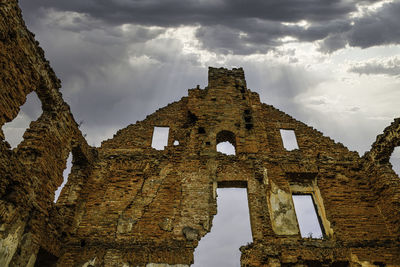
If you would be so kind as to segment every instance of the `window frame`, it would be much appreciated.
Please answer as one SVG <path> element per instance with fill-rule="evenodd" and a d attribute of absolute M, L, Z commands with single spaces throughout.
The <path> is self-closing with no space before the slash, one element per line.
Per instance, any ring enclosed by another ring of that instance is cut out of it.
<path fill-rule="evenodd" d="M 326 237 L 327 237 L 322 218 L 321 217 L 319 210 L 319 208 L 315 201 L 315 196 L 313 191 L 311 192 L 302 192 L 304 191 L 296 192 L 296 191 L 291 193 L 293 205 L 295 212 L 297 223 L 299 228 L 300 236 L 303 238 L 309 238 L 311 237 L 303 237 L 301 233 L 300 227 L 300 223 L 298 215 L 296 211 L 295 205 L 294 201 L 293 196 L 310 196 L 311 198 L 312 203 L 317 219 L 319 227 L 321 231 L 322 236 L 320 238 L 314 237 L 316 238 L 312 237 L 310 238 L 313 239 L 326 239 Z"/>

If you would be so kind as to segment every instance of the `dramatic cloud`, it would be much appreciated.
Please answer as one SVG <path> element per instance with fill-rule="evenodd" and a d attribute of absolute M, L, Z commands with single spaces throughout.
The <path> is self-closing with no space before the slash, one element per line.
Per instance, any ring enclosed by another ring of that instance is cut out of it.
<path fill-rule="evenodd" d="M 82 30 L 86 28 L 96 26 L 93 23 L 118 26 L 128 24 L 163 27 L 178 27 L 182 25 L 197 26 L 196 36 L 206 49 L 224 54 L 241 54 L 264 53 L 285 43 L 294 41 L 305 42 L 320 41 L 321 51 L 326 52 L 332 52 L 347 45 L 365 48 L 376 45 L 399 43 L 400 37 L 398 25 L 400 21 L 400 2 L 388 2 L 375 9 L 367 9 L 368 5 L 379 3 L 383 1 L 332 1 L 306 0 L 264 1 L 258 0 L 246 1 L 234 0 L 204 1 L 192 0 L 183 2 L 178 0 L 160 1 L 124 1 L 120 0 L 108 1 L 58 1 L 43 0 L 39 1 L 22 1 L 28 20 L 39 14 L 44 14 L 50 11 L 57 12 L 66 12 L 70 18 L 70 23 L 82 24 L 82 17 L 85 16 L 91 19 L 93 24 L 84 22 L 79 28 L 66 24 L 71 30 L 77 29 Z M 353 18 L 354 14 L 363 13 L 357 17 Z"/>
<path fill-rule="evenodd" d="M 354 64 L 350 67 L 349 71 L 360 74 L 364 74 L 368 75 L 375 74 L 380 74 L 398 77 L 400 77 L 400 58 L 398 57 L 392 57 L 394 58 L 384 59 L 375 59 L 365 62 L 361 62 Z"/>
<path fill-rule="evenodd" d="M 292 22 L 296 22 L 301 20 L 316 21 L 327 21 L 340 18 L 346 18 L 350 12 L 356 11 L 356 5 L 358 1 L 354 1 L 334 0 L 330 1 L 308 0 L 299 1 L 295 0 L 273 1 L 251 0 L 246 1 L 236 0 L 188 0 L 183 2 L 178 0 L 157 1 L 155 0 L 144 0 L 82 1 L 77 0 L 63 1 L 40 0 L 36 1 L 27 1 L 22 4 L 25 10 L 55 9 L 59 11 L 71 11 L 86 14 L 94 18 L 102 20 L 103 22 L 116 25 L 130 23 L 149 25 L 167 26 L 192 25 L 198 24 L 205 25 L 216 25 L 218 24 L 227 25 L 232 21 L 253 18 L 263 20 Z"/>
<path fill-rule="evenodd" d="M 400 29 L 398 26 L 400 23 L 400 1 L 395 1 L 383 4 L 382 7 L 372 11 L 368 10 L 364 11 L 361 16 L 349 21 L 351 21 L 351 28 L 347 31 L 336 33 L 329 33 L 329 35 L 321 44 L 321 50 L 325 52 L 331 52 L 344 47 L 347 45 L 354 47 L 368 48 L 374 46 L 393 44 L 400 44 Z"/>

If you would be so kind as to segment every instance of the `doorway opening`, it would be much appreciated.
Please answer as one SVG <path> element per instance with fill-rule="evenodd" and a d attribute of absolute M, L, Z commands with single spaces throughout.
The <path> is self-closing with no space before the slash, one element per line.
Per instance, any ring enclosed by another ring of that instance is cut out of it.
<path fill-rule="evenodd" d="M 211 230 L 207 235 L 202 238 L 194 253 L 194 263 L 192 267 L 216 266 L 221 267 L 225 267 L 240 266 L 240 258 L 241 254 L 239 248 L 248 243 L 252 242 L 252 238 L 246 188 L 217 188 L 217 213 L 214 217 Z"/>

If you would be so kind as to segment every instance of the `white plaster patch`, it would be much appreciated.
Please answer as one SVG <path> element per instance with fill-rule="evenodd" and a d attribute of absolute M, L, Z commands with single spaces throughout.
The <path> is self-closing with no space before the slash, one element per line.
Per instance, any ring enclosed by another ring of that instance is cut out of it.
<path fill-rule="evenodd" d="M 284 191 L 280 189 L 271 181 L 271 190 L 269 196 L 269 201 L 272 227 L 275 233 L 279 235 L 295 235 L 299 234 L 295 212 L 291 198 L 291 194 Z"/>

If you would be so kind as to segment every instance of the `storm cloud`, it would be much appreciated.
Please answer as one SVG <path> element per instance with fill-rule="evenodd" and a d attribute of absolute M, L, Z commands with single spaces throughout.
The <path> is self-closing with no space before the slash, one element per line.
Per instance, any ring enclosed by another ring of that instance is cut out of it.
<path fill-rule="evenodd" d="M 379 45 L 399 43 L 400 39 L 399 29 L 400 17 L 400 2 L 386 2 L 380 7 L 370 10 L 365 8 L 381 1 L 345 1 L 339 0 L 331 1 L 309 0 L 262 1 L 258 0 L 245 1 L 235 0 L 231 1 L 225 0 L 214 1 L 206 0 L 200 1 L 196 0 L 180 1 L 176 0 L 160 1 L 121 0 L 105 1 L 60 1 L 40 0 L 38 1 L 22 1 L 27 19 L 50 11 L 57 12 L 68 12 L 76 15 L 71 20 L 78 24 L 84 15 L 97 24 L 113 26 L 128 24 L 166 28 L 171 27 L 178 27 L 184 25 L 197 27 L 196 36 L 205 49 L 224 54 L 239 54 L 246 55 L 256 53 L 264 53 L 287 42 L 284 38 L 291 37 L 294 41 L 307 42 L 320 41 L 320 51 L 329 53 L 345 47 L 347 45 L 364 48 Z M 86 27 L 96 27 L 95 24 L 87 24 L 75 30 L 82 30 Z M 363 14 L 354 17 L 358 13 Z"/>
<path fill-rule="evenodd" d="M 398 26 L 400 23 L 400 4 L 399 0 L 394 2 L 390 2 L 383 4 L 381 8 L 373 11 L 365 11 L 362 16 L 351 20 L 352 27 L 347 31 L 336 33 L 329 33 L 329 36 L 321 43 L 321 50 L 331 52 L 344 47 L 348 45 L 352 47 L 368 48 L 368 47 L 393 44 L 400 44 L 400 30 Z"/>

